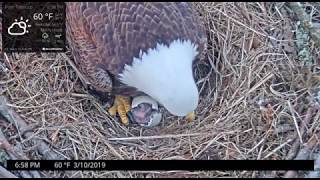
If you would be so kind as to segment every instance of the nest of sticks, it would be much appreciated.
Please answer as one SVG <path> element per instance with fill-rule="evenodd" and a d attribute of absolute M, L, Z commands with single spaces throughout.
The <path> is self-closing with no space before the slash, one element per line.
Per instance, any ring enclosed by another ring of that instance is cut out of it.
<path fill-rule="evenodd" d="M 138 126 L 124 126 L 118 121 L 109 116 L 100 103 L 84 89 L 78 75 L 70 65 L 70 52 L 62 53 L 4 53 L 0 61 L 0 90 L 1 100 L 0 107 L 2 114 L 0 118 L 1 159 L 76 159 L 80 160 L 133 159 L 219 159 L 223 160 L 230 159 L 296 159 L 301 150 L 309 150 L 308 159 L 317 157 L 320 134 L 320 90 L 320 51 L 317 40 L 301 22 L 300 16 L 292 10 L 294 3 L 289 4 L 276 2 L 270 3 L 262 2 L 256 3 L 208 2 L 193 4 L 200 14 L 207 28 L 209 42 L 207 56 L 197 66 L 195 73 L 201 96 L 196 119 L 192 124 L 165 112 L 165 118 L 159 126 L 152 128 L 145 128 Z M 179 171 L 162 172 L 112 171 L 45 171 L 41 172 L 23 173 L 15 172 L 11 176 L 34 177 L 42 176 L 47 177 L 262 177 L 303 176 L 305 172 L 219 171 L 197 171 L 193 172 Z M 311 3 L 304 3 L 302 8 L 317 29 L 320 25 L 320 8 Z"/>

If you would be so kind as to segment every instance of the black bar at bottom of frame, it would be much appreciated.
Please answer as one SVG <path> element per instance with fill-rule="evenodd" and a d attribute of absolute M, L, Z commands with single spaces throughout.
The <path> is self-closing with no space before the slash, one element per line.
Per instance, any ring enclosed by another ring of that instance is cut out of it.
<path fill-rule="evenodd" d="M 134 170 L 138 171 L 141 170 L 145 171 L 158 170 L 185 170 L 189 171 L 204 170 L 264 170 L 268 171 L 275 170 L 314 170 L 314 160 L 7 160 L 7 170 L 110 170 Z"/>

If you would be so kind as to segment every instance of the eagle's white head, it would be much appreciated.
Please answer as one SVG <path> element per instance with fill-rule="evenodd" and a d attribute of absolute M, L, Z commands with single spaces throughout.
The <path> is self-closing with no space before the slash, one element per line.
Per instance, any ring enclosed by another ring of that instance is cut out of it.
<path fill-rule="evenodd" d="M 185 116 L 195 110 L 198 104 L 199 96 L 198 90 L 193 76 L 192 63 L 198 53 L 197 46 L 187 39 L 187 41 L 175 40 L 168 46 L 158 43 L 155 49 L 150 49 L 145 53 L 140 53 L 140 58 L 134 58 L 132 65 L 126 65 L 123 72 L 120 75 L 120 80 L 127 85 L 134 87 L 150 96 L 157 101 L 163 106 L 172 114 L 178 116 Z"/>

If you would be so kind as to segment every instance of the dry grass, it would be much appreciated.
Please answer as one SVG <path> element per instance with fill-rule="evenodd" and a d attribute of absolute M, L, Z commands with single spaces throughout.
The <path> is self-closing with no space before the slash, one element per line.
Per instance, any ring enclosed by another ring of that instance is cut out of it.
<path fill-rule="evenodd" d="M 195 71 L 199 88 L 201 92 L 201 98 L 197 113 L 197 118 L 191 125 L 181 119 L 166 114 L 165 119 L 160 126 L 150 129 L 138 127 L 125 127 L 108 116 L 96 100 L 84 91 L 77 75 L 67 62 L 65 54 L 37 54 L 33 53 L 8 55 L 5 62 L 10 70 L 7 76 L 0 79 L 0 84 L 5 85 L 4 94 L 10 99 L 11 105 L 33 128 L 35 134 L 50 144 L 54 150 L 68 159 L 210 159 L 285 159 L 302 124 L 316 87 L 320 87 L 319 75 L 319 50 L 310 45 L 314 58 L 313 65 L 307 66 L 299 60 L 297 50 L 293 41 L 294 37 L 292 31 L 296 30 L 295 24 L 285 12 L 284 3 L 222 3 L 194 3 L 201 13 L 208 31 L 209 43 L 207 58 L 198 65 Z M 224 172 L 134 172 L 114 171 L 110 172 L 72 171 L 70 172 L 44 172 L 49 177 L 216 177 L 262 177 L 271 174 L 268 172 L 240 172 L 236 171 Z M 312 120 L 310 124 L 305 124 L 308 130 L 305 136 L 299 138 L 304 144 L 314 134 L 319 133 L 320 126 L 319 121 Z M 9 139 L 12 145 L 21 140 L 24 145 L 28 140 L 22 140 L 18 137 Z M 34 159 L 39 159 L 41 155 L 31 151 L 26 153 Z M 319 18 L 319 10 L 313 8 L 314 16 Z M 15 127 L 11 125 L 5 130 L 6 134 Z M 284 172 L 274 172 L 273 176 L 282 175 Z M 312 117 L 319 119 L 319 112 Z"/>

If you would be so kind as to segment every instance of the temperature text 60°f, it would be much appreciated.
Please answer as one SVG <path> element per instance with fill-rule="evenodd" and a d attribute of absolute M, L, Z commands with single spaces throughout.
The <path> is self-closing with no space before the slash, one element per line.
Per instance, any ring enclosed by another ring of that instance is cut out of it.
<path fill-rule="evenodd" d="M 46 19 L 50 20 L 54 17 L 54 13 L 43 13 L 45 14 L 41 13 L 34 13 L 33 16 L 33 18 L 35 21 L 40 20 L 40 21 L 44 19 L 44 18 L 48 18 Z"/>
<path fill-rule="evenodd" d="M 54 168 L 57 169 L 68 169 L 71 165 L 71 163 L 69 162 L 55 162 L 54 164 Z"/>

